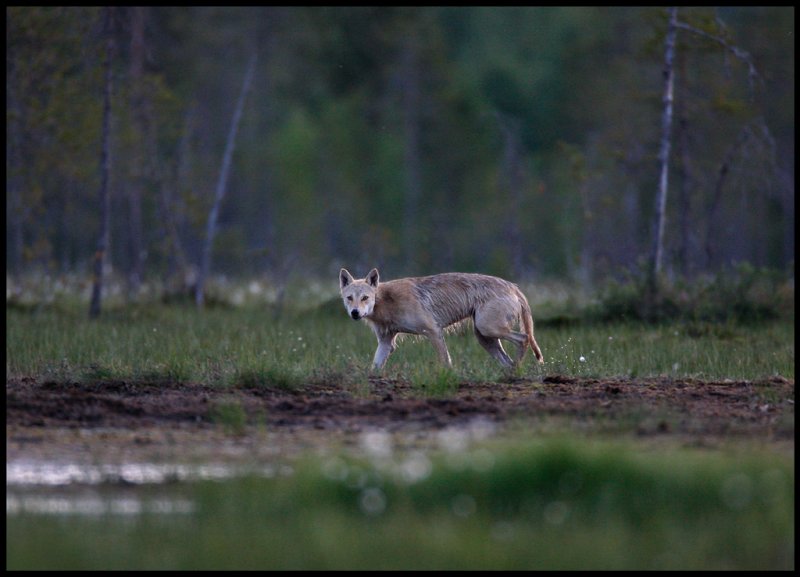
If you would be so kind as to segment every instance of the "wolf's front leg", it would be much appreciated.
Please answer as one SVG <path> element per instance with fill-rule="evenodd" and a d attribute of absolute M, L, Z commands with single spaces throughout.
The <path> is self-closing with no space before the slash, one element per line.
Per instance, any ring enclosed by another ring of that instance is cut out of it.
<path fill-rule="evenodd" d="M 382 371 L 390 354 L 396 349 L 395 340 L 396 334 L 391 335 L 381 336 L 378 337 L 378 346 L 375 353 L 373 361 L 372 370 L 377 372 Z"/>

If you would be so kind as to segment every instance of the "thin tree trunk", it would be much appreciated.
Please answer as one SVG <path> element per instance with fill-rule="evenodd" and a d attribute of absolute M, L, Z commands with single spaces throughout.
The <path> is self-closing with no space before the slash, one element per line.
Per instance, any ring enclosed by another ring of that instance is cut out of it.
<path fill-rule="evenodd" d="M 685 105 L 680 105 L 689 99 L 682 96 L 679 100 L 678 115 L 678 132 L 677 143 L 680 162 L 679 174 L 680 186 L 678 203 L 679 207 L 679 227 L 680 239 L 678 251 L 678 262 L 683 275 L 689 275 L 692 271 L 692 255 L 693 235 L 691 229 L 691 213 L 692 181 L 691 158 L 689 147 L 688 112 Z M 680 57 L 680 73 L 685 76 L 686 57 Z"/>
<path fill-rule="evenodd" d="M 593 232 L 595 228 L 590 195 L 591 186 L 588 169 L 586 167 L 587 163 L 584 154 L 572 153 L 573 159 L 572 164 L 578 184 L 579 214 L 578 229 L 568 234 L 572 237 L 576 237 L 578 242 L 577 266 L 574 265 L 574 243 L 564 243 L 568 251 L 565 256 L 570 278 L 576 279 L 581 287 L 588 289 L 593 281 L 594 269 L 594 253 L 595 241 Z"/>
<path fill-rule="evenodd" d="M 680 242 L 678 250 L 678 259 L 681 271 L 684 276 L 692 273 L 692 240 L 693 236 L 691 228 L 691 196 L 690 156 L 688 150 L 686 128 L 687 122 L 684 117 L 680 121 L 681 132 L 678 143 L 680 149 L 681 164 L 680 175 L 681 179 L 679 197 L 679 218 Z"/>
<path fill-rule="evenodd" d="M 262 272 L 273 273 L 278 270 L 279 254 L 276 227 L 277 216 L 276 211 L 274 176 L 271 171 L 265 170 L 260 173 L 261 200 L 258 210 L 258 218 L 260 225 L 256 239 L 257 245 L 263 246 L 257 268 Z M 261 54 L 265 55 L 260 67 L 269 71 L 279 64 L 276 56 L 280 42 L 279 31 L 286 26 L 286 8 L 271 6 L 264 8 L 260 40 L 263 47 Z M 267 106 L 264 118 L 264 123 L 260 128 L 260 136 L 263 141 L 269 141 L 277 121 L 275 107 Z M 267 73 L 260 78 L 261 82 L 258 89 L 262 99 L 269 103 L 276 102 L 273 96 L 276 92 L 272 80 L 273 74 Z"/>
<path fill-rule="evenodd" d="M 422 190 L 421 178 L 420 137 L 419 119 L 420 111 L 420 94 L 418 45 L 414 33 L 409 33 L 408 38 L 403 48 L 401 59 L 403 72 L 402 87 L 402 98 L 404 145 L 405 191 L 404 222 L 404 248 L 406 265 L 411 267 L 413 273 L 420 261 L 418 236 L 421 229 L 419 221 Z"/>
<path fill-rule="evenodd" d="M 113 36 L 111 31 L 112 7 L 105 7 L 104 12 L 104 31 L 106 38 L 106 50 L 104 66 L 105 74 L 102 127 L 101 167 L 100 206 L 100 231 L 93 266 L 93 286 L 89 311 L 89 317 L 93 319 L 100 315 L 103 284 L 104 261 L 110 244 L 110 222 L 111 208 L 109 182 L 111 164 L 110 151 L 110 132 L 112 85 L 112 70 L 111 63 L 114 46 Z"/>
<path fill-rule="evenodd" d="M 793 171 L 779 169 L 777 174 L 778 182 L 781 198 L 781 203 L 784 217 L 783 238 L 783 251 L 784 259 L 781 266 L 785 267 L 794 262 L 796 242 L 795 229 L 795 177 Z"/>
<path fill-rule="evenodd" d="M 522 189 L 524 185 L 524 172 L 521 148 L 520 123 L 518 119 L 497 114 L 498 120 L 503 135 L 504 147 L 502 170 L 502 177 L 508 200 L 508 209 L 506 215 L 505 235 L 512 273 L 515 278 L 522 277 L 524 270 L 522 239 L 519 217 L 522 204 Z"/>
<path fill-rule="evenodd" d="M 176 207 L 172 199 L 171 183 L 165 178 L 160 185 L 161 190 L 158 199 L 158 208 L 163 229 L 162 233 L 165 237 L 166 245 L 165 249 L 167 260 L 165 279 L 165 285 L 168 291 L 173 291 L 172 280 L 177 277 L 181 279 L 180 288 L 182 288 L 187 268 L 187 261 L 178 230 L 175 214 Z"/>
<path fill-rule="evenodd" d="M 7 106 L 8 110 L 7 139 L 7 148 L 6 152 L 8 173 L 7 180 L 7 225 L 10 231 L 11 248 L 9 265 L 12 273 L 17 274 L 21 273 L 23 261 L 23 231 L 24 213 L 22 199 L 21 171 L 23 164 L 21 160 L 22 156 L 20 148 L 22 140 L 20 127 L 21 121 L 21 110 L 17 96 L 17 86 L 16 63 L 14 58 L 8 55 Z"/>
<path fill-rule="evenodd" d="M 707 223 L 705 249 L 706 261 L 706 268 L 713 268 L 717 263 L 718 254 L 714 242 L 714 238 L 716 231 L 716 222 L 724 188 L 731 168 L 739 151 L 751 137 L 751 131 L 749 125 L 742 130 L 734 143 L 727 152 L 718 172 L 718 177 L 716 181 L 712 198 L 707 211 Z"/>
<path fill-rule="evenodd" d="M 325 234 L 326 246 L 328 253 L 324 257 L 336 259 L 344 252 L 343 234 L 344 236 L 343 223 L 347 221 L 339 213 L 337 200 L 338 184 L 335 170 L 332 165 L 327 141 L 320 142 L 317 156 L 318 168 L 318 177 L 316 185 L 318 198 L 323 205 L 327 207 L 323 214 L 323 225 Z"/>
<path fill-rule="evenodd" d="M 187 273 L 189 269 L 188 260 L 181 239 L 179 229 L 179 203 L 181 183 L 185 182 L 189 177 L 187 168 L 189 153 L 189 141 L 191 136 L 195 107 L 191 102 L 185 111 L 182 133 L 178 145 L 174 178 L 163 178 L 161 184 L 161 193 L 159 197 L 159 207 L 162 217 L 162 222 L 167 242 L 167 267 L 165 285 L 170 292 L 181 291 L 188 287 Z M 177 283 L 173 282 L 176 278 L 180 279 Z"/>
<path fill-rule="evenodd" d="M 216 188 L 214 201 L 210 211 L 207 225 L 205 242 L 203 248 L 202 257 L 195 295 L 196 305 L 201 308 L 204 304 L 204 285 L 210 270 L 214 238 L 216 234 L 217 222 L 220 206 L 225 194 L 238 128 L 241 118 L 247 93 L 249 89 L 254 75 L 256 60 L 256 53 L 254 52 L 251 57 L 245 75 L 240 95 L 233 116 L 224 153 L 222 164 Z"/>
<path fill-rule="evenodd" d="M 143 273 L 142 226 L 142 193 L 148 173 L 147 148 L 146 143 L 148 132 L 148 117 L 146 109 L 143 73 L 144 63 L 144 41 L 145 7 L 133 7 L 131 22 L 131 60 L 130 69 L 131 91 L 131 104 L 137 137 L 131 157 L 133 174 L 128 187 L 129 220 L 128 218 L 130 260 L 128 278 L 128 291 L 130 296 L 136 296 L 140 289 Z"/>
<path fill-rule="evenodd" d="M 652 288 L 656 286 L 663 267 L 663 242 L 666 217 L 666 204 L 668 185 L 668 176 L 671 142 L 671 131 L 673 110 L 674 60 L 676 34 L 677 30 L 677 8 L 672 6 L 669 10 L 669 19 L 665 43 L 664 82 L 661 143 L 659 156 L 660 170 L 659 186 L 656 201 L 655 230 L 651 263 L 650 282 Z"/>
<path fill-rule="evenodd" d="M 665 43 L 664 95 L 663 101 L 661 150 L 659 156 L 661 171 L 658 193 L 656 201 L 656 222 L 649 282 L 652 289 L 656 288 L 663 265 L 663 239 L 666 216 L 666 200 L 668 184 L 668 173 L 671 138 L 670 134 L 672 121 L 675 42 L 678 28 L 716 42 L 748 66 L 751 89 L 755 81 L 760 77 L 750 54 L 743 50 L 730 44 L 724 39 L 679 21 L 677 17 L 678 7 L 672 7 L 668 9 L 669 19 Z M 711 217 L 716 207 L 728 171 L 727 158 L 721 169 L 712 204 Z M 712 260 L 710 240 L 707 240 L 706 247 L 707 259 Z M 709 230 L 712 225 L 713 219 L 709 218 Z M 706 239 L 711 238 L 710 233 Z"/>

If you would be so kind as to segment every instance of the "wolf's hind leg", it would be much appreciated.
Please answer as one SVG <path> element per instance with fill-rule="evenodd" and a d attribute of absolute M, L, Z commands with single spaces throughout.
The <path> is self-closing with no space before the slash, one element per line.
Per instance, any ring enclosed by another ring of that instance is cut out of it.
<path fill-rule="evenodd" d="M 510 331 L 502 338 L 504 338 L 513 342 L 517 345 L 517 356 L 514 362 L 517 364 L 521 363 L 526 353 L 528 344 L 528 340 L 526 335 L 515 331 Z"/>
<path fill-rule="evenodd" d="M 509 368 L 514 366 L 514 363 L 503 348 L 499 339 L 487 337 L 483 335 L 476 329 L 474 332 L 479 343 L 487 352 L 504 366 Z"/>

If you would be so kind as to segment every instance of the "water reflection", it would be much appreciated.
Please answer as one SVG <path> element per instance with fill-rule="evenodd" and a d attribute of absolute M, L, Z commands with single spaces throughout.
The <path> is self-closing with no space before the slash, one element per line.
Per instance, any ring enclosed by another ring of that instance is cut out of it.
<path fill-rule="evenodd" d="M 291 475 L 291 468 L 286 465 L 267 465 L 256 468 L 218 464 L 181 464 L 133 463 L 92 465 L 26 460 L 19 460 L 6 464 L 7 502 L 7 515 L 30 514 L 79 515 L 99 516 L 108 514 L 127 516 L 146 514 L 188 514 L 195 511 L 194 502 L 181 498 L 161 496 L 144 499 L 126 493 L 126 487 L 163 484 L 183 481 L 224 480 L 248 474 L 269 477 Z"/>
<path fill-rule="evenodd" d="M 121 515 L 139 515 L 144 513 L 167 514 L 188 514 L 194 512 L 195 508 L 193 502 L 183 499 L 171 499 L 167 498 L 147 500 L 129 497 L 123 498 L 83 497 L 76 498 L 38 495 L 23 495 L 7 494 L 7 515 L 12 515 L 25 513 L 34 514 L 44 514 L 67 515 L 74 514 L 96 516 L 108 514 Z"/>
<path fill-rule="evenodd" d="M 198 465 L 176 464 L 136 463 L 92 465 L 23 460 L 7 463 L 6 470 L 7 485 L 22 486 L 56 486 L 76 484 L 84 484 L 93 485 L 105 483 L 138 484 L 155 484 L 176 481 L 223 480 L 246 474 L 254 474 L 267 477 L 291 474 L 291 469 L 285 465 L 268 465 L 258 468 L 236 467 L 224 464 L 202 464 Z"/>

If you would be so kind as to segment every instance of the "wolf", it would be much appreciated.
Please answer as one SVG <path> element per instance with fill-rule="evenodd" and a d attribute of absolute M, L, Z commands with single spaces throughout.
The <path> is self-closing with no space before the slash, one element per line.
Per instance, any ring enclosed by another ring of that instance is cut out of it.
<path fill-rule="evenodd" d="M 542 353 L 534 337 L 532 316 L 528 301 L 517 285 L 498 277 L 472 273 L 445 273 L 422 277 L 412 277 L 380 282 L 378 270 L 374 267 L 364 279 L 354 279 L 350 272 L 342 268 L 339 275 L 341 296 L 348 314 L 353 320 L 365 319 L 375 333 L 378 343 L 372 366 L 373 371 L 381 371 L 397 345 L 397 336 L 401 333 L 426 336 L 435 348 L 440 361 L 448 367 L 452 367 L 452 362 L 444 337 L 444 329 L 467 319 L 472 319 L 475 336 L 483 348 L 504 367 L 513 367 L 521 362 L 529 345 L 540 363 L 544 362 Z M 517 345 L 516 359 L 512 360 L 503 348 L 500 339 L 505 339 Z M 518 321 L 524 333 L 513 330 Z"/>

